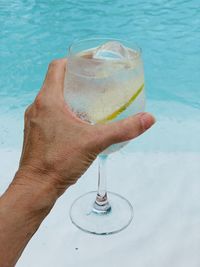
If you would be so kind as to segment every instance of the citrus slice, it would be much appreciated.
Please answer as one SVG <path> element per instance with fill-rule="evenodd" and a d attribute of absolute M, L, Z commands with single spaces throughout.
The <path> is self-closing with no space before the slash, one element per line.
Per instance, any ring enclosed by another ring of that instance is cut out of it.
<path fill-rule="evenodd" d="M 144 82 L 133 95 L 126 103 L 119 108 L 109 115 L 102 119 L 97 121 L 97 123 L 105 123 L 116 118 L 116 117 L 129 107 L 133 102 L 139 95 L 142 91 L 144 87 Z"/>

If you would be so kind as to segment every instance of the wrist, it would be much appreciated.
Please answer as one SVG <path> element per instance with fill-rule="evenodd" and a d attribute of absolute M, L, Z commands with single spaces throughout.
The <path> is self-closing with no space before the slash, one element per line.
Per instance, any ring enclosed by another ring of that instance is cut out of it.
<path fill-rule="evenodd" d="M 16 174 L 7 191 L 7 193 L 15 196 L 17 203 L 21 208 L 25 210 L 29 210 L 31 213 L 44 212 L 44 213 L 51 209 L 59 196 L 57 189 L 53 183 L 50 178 L 50 174 L 46 174 L 34 168 L 30 167 L 20 167 Z M 54 175 L 52 174 L 52 181 Z"/>

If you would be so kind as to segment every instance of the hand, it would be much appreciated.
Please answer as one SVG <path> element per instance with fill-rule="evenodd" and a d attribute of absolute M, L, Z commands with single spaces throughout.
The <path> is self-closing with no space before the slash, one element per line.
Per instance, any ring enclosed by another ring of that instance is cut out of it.
<path fill-rule="evenodd" d="M 64 100 L 63 91 L 66 66 L 66 59 L 61 59 L 51 63 L 43 85 L 33 104 L 26 109 L 25 118 L 24 141 L 19 168 L 12 182 L 7 190 L 0 198 L 0 266 L 14 266 L 28 242 L 31 238 L 51 209 L 59 196 L 71 185 L 75 183 L 91 164 L 98 154 L 112 144 L 129 140 L 141 134 L 154 123 L 154 119 L 151 115 L 144 113 L 131 117 L 121 121 L 103 125 L 91 125 L 77 118 L 69 109 Z"/>
<path fill-rule="evenodd" d="M 132 116 L 121 121 L 105 124 L 101 124 L 91 125 L 77 118 L 69 109 L 65 102 L 63 92 L 64 82 L 64 78 L 66 70 L 66 59 L 54 60 L 50 65 L 43 85 L 35 100 L 32 105 L 28 107 L 25 113 L 25 124 L 23 149 L 21 157 L 19 169 L 20 175 L 17 175 L 13 182 L 16 184 L 24 184 L 32 186 L 36 184 L 38 188 L 44 184 L 48 184 L 56 194 L 57 197 L 63 193 L 68 187 L 76 182 L 80 176 L 84 173 L 94 160 L 98 154 L 111 145 L 120 142 L 129 140 L 138 136 L 148 129 L 154 123 L 154 119 L 150 114 L 142 113 Z M 26 179 L 26 172 L 33 173 L 32 178 Z"/>

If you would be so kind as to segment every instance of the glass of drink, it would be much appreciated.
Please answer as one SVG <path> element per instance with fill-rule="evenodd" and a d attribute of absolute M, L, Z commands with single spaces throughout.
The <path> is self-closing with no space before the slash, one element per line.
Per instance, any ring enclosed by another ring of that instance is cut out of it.
<path fill-rule="evenodd" d="M 144 78 L 143 63 L 141 57 L 141 49 L 136 46 L 133 42 L 106 38 L 95 38 L 75 42 L 69 47 L 68 65 L 65 78 L 64 92 L 66 101 L 74 113 L 80 118 L 92 124 L 103 123 L 109 123 L 113 121 L 120 120 L 134 114 L 144 111 L 145 102 L 144 85 Z M 101 153 L 99 157 L 98 178 L 98 190 L 83 195 L 74 201 L 71 207 L 70 216 L 73 223 L 82 230 L 90 233 L 102 235 L 115 233 L 121 231 L 129 225 L 133 217 L 133 208 L 129 201 L 123 197 L 115 193 L 107 192 L 106 187 L 106 160 L 109 154 L 118 150 L 128 142 L 124 142 L 111 146 Z"/>

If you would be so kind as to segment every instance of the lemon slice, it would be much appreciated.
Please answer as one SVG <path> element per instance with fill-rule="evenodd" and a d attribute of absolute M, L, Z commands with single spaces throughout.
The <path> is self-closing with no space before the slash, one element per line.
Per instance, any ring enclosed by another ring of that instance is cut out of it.
<path fill-rule="evenodd" d="M 126 103 L 112 113 L 104 118 L 105 119 L 98 120 L 97 123 L 105 123 L 114 119 L 125 110 L 128 108 L 139 95 L 142 91 L 144 87 L 144 82 L 133 95 Z"/>

